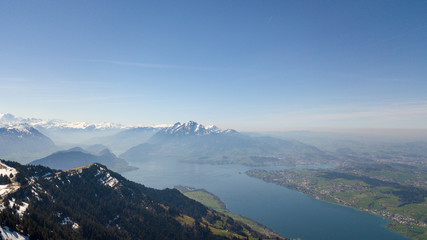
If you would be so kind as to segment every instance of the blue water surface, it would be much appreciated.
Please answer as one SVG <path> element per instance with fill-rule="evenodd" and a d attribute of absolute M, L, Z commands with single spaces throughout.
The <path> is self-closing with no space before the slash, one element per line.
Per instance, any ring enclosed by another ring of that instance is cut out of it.
<path fill-rule="evenodd" d="M 248 177 L 244 172 L 250 169 L 259 168 L 239 165 L 215 165 L 182 163 L 170 160 L 158 161 L 143 162 L 137 165 L 138 170 L 124 173 L 124 177 L 147 186 L 160 189 L 167 188 L 172 188 L 177 185 L 182 185 L 205 189 L 221 198 L 231 212 L 249 217 L 269 227 L 286 237 L 297 238 L 308 240 L 340 240 L 344 239 L 355 240 L 363 239 L 382 240 L 404 240 L 408 239 L 385 228 L 388 223 L 386 219 L 350 208 L 318 200 L 293 190 L 253 178 Z M 268 170 L 278 170 L 288 168 L 328 168 L 334 165 L 312 165 L 310 166 L 282 167 L 272 166 L 261 168 Z"/>

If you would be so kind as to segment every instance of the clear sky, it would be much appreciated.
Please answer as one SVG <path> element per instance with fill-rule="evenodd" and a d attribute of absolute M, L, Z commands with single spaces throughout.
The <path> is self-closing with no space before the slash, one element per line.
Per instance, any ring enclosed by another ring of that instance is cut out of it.
<path fill-rule="evenodd" d="M 281 130 L 323 127 L 332 128 L 427 128 L 427 1 L 371 1 L 274 1 L 98 1 L 0 1 L 0 112 L 26 117 L 53 118 L 75 121 L 102 121 L 129 124 L 160 124 L 191 120 L 241 130 Z"/>

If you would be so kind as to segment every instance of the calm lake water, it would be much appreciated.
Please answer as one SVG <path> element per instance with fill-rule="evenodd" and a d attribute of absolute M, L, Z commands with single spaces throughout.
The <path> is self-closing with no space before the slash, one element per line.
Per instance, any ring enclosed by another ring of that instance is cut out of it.
<path fill-rule="evenodd" d="M 293 190 L 276 185 L 264 182 L 258 179 L 248 177 L 244 172 L 254 167 L 235 165 L 216 165 L 179 163 L 171 161 L 152 161 L 138 164 L 139 170 L 129 172 L 122 174 L 127 178 L 146 186 L 160 189 L 173 187 L 178 184 L 198 188 L 203 188 L 220 197 L 230 211 L 249 217 L 269 227 L 286 237 L 297 238 L 308 240 L 317 240 L 321 239 L 336 240 L 348 239 L 403 240 L 408 239 L 391 231 L 386 228 L 387 220 L 380 217 L 349 208 L 317 200 Z M 311 166 L 298 166 L 295 168 L 307 168 L 332 167 L 327 165 L 315 165 Z M 266 170 L 290 168 L 288 167 L 265 167 Z"/>

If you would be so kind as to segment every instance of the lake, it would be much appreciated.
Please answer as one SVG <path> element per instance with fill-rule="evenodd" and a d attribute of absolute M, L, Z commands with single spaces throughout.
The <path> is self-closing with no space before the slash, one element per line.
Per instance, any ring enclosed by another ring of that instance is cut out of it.
<path fill-rule="evenodd" d="M 172 188 L 177 185 L 183 185 L 198 188 L 203 188 L 221 198 L 231 212 L 249 217 L 267 226 L 286 237 L 308 240 L 320 239 L 337 240 L 347 239 L 352 240 L 366 239 L 403 240 L 408 239 L 385 228 L 388 222 L 386 219 L 350 208 L 337 205 L 318 200 L 293 190 L 249 177 L 243 172 L 254 168 L 270 170 L 286 169 L 291 167 L 253 167 L 237 165 L 214 165 L 181 163 L 173 161 L 164 161 L 156 161 L 144 162 L 137 165 L 138 170 L 124 173 L 123 176 L 131 180 L 142 184 L 146 186 L 160 189 L 167 188 Z M 331 167 L 331 165 L 313 165 L 309 166 L 298 166 L 293 168 L 324 168 Z"/>

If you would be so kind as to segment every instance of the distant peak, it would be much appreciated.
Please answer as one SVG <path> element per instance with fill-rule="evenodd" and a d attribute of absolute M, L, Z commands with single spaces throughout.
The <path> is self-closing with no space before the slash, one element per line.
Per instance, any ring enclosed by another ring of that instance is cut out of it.
<path fill-rule="evenodd" d="M 99 152 L 101 153 L 99 154 L 110 153 L 111 153 L 110 149 L 106 148 L 105 148 Z"/>
<path fill-rule="evenodd" d="M 7 124 L 0 128 L 6 129 L 8 132 L 16 134 L 31 135 L 38 135 L 40 134 L 36 129 L 31 126 L 27 124 L 9 125 L 7 125 Z"/>
<path fill-rule="evenodd" d="M 166 128 L 160 131 L 159 134 L 175 135 L 180 136 L 201 136 L 206 135 L 219 134 L 236 133 L 236 131 L 231 129 L 223 130 L 220 129 L 214 125 L 210 125 L 206 127 L 205 126 L 194 121 L 188 121 L 190 122 L 182 123 L 178 122 L 176 123 L 171 127 Z"/>
<path fill-rule="evenodd" d="M 110 149 L 106 148 L 101 151 L 99 153 L 100 156 L 111 156 L 116 157 L 116 155 L 111 152 Z"/>
<path fill-rule="evenodd" d="M 18 119 L 13 115 L 9 113 L 0 113 L 0 122 L 8 122 L 17 121 Z"/>
<path fill-rule="evenodd" d="M 66 152 L 85 152 L 85 150 L 80 147 L 74 147 L 72 148 L 65 151 Z"/>

